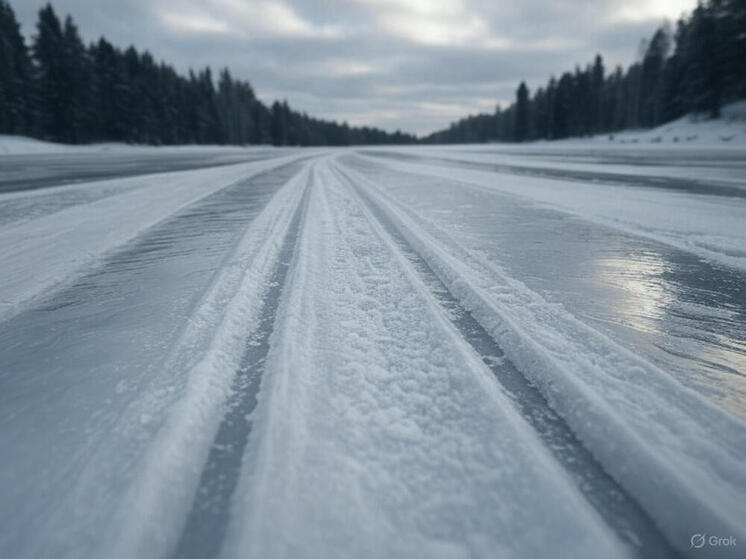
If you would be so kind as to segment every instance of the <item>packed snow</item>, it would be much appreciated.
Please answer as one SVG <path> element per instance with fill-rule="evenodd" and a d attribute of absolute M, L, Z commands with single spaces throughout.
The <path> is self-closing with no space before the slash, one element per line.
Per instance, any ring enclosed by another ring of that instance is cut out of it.
<path fill-rule="evenodd" d="M 0 202 L 0 551 L 2 557 L 486 557 L 736 557 L 746 533 L 746 274 L 746 177 L 738 148 L 641 152 L 632 149 L 460 146 L 302 150 L 247 150 L 244 162 L 187 170 L 164 155 L 164 169 L 152 175 L 153 152 L 142 155 L 144 173 L 91 181 L 83 167 L 65 170 L 64 184 L 53 183 L 60 155 L 37 148 L 38 181 L 7 178 Z M 691 549 L 698 533 L 736 539 L 737 545 Z M 18 145 L 6 161 L 34 155 Z"/>

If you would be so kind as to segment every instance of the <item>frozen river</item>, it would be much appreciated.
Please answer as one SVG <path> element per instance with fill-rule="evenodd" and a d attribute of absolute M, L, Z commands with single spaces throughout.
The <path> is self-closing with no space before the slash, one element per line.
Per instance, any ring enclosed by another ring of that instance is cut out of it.
<path fill-rule="evenodd" d="M 662 150 L 466 147 L 288 150 L 114 151 L 101 157 L 81 153 L 0 157 L 0 556 L 17 557 L 618 557 L 738 556 L 738 546 L 692 547 L 692 537 L 703 533 L 746 542 L 746 330 L 746 154 L 737 150 Z"/>

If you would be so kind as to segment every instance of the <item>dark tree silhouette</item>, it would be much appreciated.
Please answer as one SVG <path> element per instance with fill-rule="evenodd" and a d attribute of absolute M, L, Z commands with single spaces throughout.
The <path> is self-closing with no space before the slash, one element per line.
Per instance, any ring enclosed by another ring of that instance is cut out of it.
<path fill-rule="evenodd" d="M 20 27 L 11 8 L 7 2 L 0 0 L 0 129 L 11 134 L 32 134 L 34 130 L 34 92 L 33 87 L 32 64 L 26 45 L 20 31 Z"/>
<path fill-rule="evenodd" d="M 515 123 L 515 140 L 521 142 L 529 138 L 529 92 L 525 82 L 521 82 L 517 90 L 516 96 Z"/>

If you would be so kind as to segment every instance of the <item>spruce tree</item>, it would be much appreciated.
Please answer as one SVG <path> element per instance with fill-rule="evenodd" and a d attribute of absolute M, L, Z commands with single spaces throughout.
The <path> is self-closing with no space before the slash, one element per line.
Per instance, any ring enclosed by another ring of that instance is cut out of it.
<path fill-rule="evenodd" d="M 591 117 L 591 133 L 598 133 L 605 130 L 604 117 L 605 70 L 601 54 L 596 54 L 591 72 L 591 101 L 590 105 Z"/>
<path fill-rule="evenodd" d="M 517 90 L 516 95 L 515 124 L 514 139 L 518 142 L 522 142 L 527 140 L 529 136 L 529 92 L 525 82 L 521 82 Z"/>
<path fill-rule="evenodd" d="M 4 0 L 0 0 L 0 133 L 15 134 L 30 134 L 34 132 L 33 126 L 36 119 L 34 112 L 33 69 L 27 48 L 14 13 L 9 4 Z"/>
<path fill-rule="evenodd" d="M 65 76 L 64 51 L 64 43 L 61 24 L 51 5 L 47 4 L 39 13 L 37 24 L 37 33 L 34 39 L 32 50 L 37 72 L 37 88 L 39 96 L 39 130 L 42 138 L 53 140 L 65 140 L 67 136 L 69 123 L 67 101 L 67 80 Z"/>

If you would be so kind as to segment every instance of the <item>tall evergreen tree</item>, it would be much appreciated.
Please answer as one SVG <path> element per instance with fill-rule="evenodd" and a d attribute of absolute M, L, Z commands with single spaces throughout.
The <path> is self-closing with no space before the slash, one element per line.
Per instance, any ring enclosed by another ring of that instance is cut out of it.
<path fill-rule="evenodd" d="M 75 143 L 92 140 L 91 130 L 95 117 L 91 107 L 92 93 L 90 86 L 91 76 L 91 67 L 89 58 L 78 31 L 70 16 L 66 16 L 62 37 L 63 49 L 61 55 L 65 80 L 64 103 L 67 111 L 66 122 L 66 130 L 62 138 L 65 141 Z"/>
<path fill-rule="evenodd" d="M 70 120 L 69 115 L 68 101 L 69 93 L 64 60 L 64 42 L 61 24 L 51 5 L 48 4 L 40 10 L 37 25 L 37 33 L 34 39 L 32 50 L 37 72 L 37 88 L 39 95 L 39 130 L 42 137 L 48 139 L 65 141 L 68 137 Z"/>
<path fill-rule="evenodd" d="M 602 56 L 598 53 L 595 58 L 591 72 L 591 91 L 590 98 L 591 126 L 590 133 L 597 133 L 605 130 L 604 121 L 604 102 L 606 98 L 604 84 L 605 86 L 605 71 Z"/>
<path fill-rule="evenodd" d="M 287 129 L 286 114 L 281 103 L 276 100 L 271 107 L 271 134 L 272 144 L 276 146 L 282 146 L 287 145 Z"/>
<path fill-rule="evenodd" d="M 706 113 L 713 117 L 718 116 L 722 99 L 723 81 L 723 63 L 721 53 L 718 47 L 718 38 L 716 34 L 716 27 L 711 4 L 699 4 L 694 11 L 684 37 L 682 48 L 687 65 L 684 82 L 686 108 L 691 111 Z"/>
<path fill-rule="evenodd" d="M 130 140 L 130 131 L 129 110 L 132 99 L 125 69 L 123 56 L 112 44 L 102 37 L 89 48 L 93 66 L 93 76 L 95 91 L 95 109 L 97 125 L 94 135 L 97 140 L 113 141 Z"/>
<path fill-rule="evenodd" d="M 529 135 L 529 92 L 525 82 L 521 82 L 516 93 L 515 128 L 514 136 L 516 141 L 522 142 L 528 139 Z"/>
<path fill-rule="evenodd" d="M 640 124 L 645 127 L 651 127 L 661 123 L 664 112 L 665 102 L 663 95 L 665 91 L 665 85 L 664 78 L 666 61 L 670 50 L 670 34 L 666 28 L 662 27 L 656 31 L 648 45 L 641 67 L 641 93 Z"/>
<path fill-rule="evenodd" d="M 0 0 L 0 132 L 10 134 L 33 134 L 34 112 L 34 101 L 32 65 L 24 39 L 20 32 L 20 27 L 10 6 L 5 0 Z"/>

